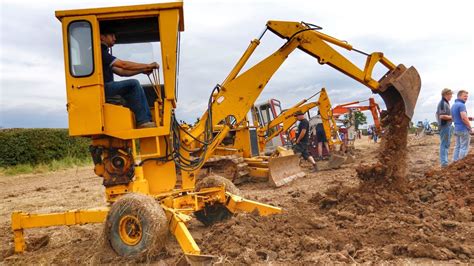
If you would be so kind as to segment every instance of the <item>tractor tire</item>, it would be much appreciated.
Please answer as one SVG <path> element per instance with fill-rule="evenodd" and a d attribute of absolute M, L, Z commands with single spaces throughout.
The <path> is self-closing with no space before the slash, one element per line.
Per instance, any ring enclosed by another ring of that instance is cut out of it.
<path fill-rule="evenodd" d="M 125 257 L 146 257 L 161 250 L 164 246 L 168 231 L 168 222 L 164 211 L 158 202 L 154 198 L 141 194 L 131 193 L 123 196 L 113 204 L 107 216 L 105 226 L 105 236 L 112 249 L 119 255 Z"/>
<path fill-rule="evenodd" d="M 223 204 L 219 203 L 216 203 L 207 205 L 201 210 L 194 212 L 195 218 L 206 226 L 209 226 L 215 223 L 229 218 L 232 214 Z M 212 175 L 205 178 L 198 182 L 196 186 L 196 192 L 204 188 L 216 187 L 225 185 L 225 190 L 235 195 L 240 195 L 240 191 L 230 180 L 220 176 Z"/>

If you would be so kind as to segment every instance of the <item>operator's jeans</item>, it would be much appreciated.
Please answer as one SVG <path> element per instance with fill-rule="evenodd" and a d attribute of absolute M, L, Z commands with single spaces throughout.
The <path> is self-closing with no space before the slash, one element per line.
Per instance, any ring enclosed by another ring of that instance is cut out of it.
<path fill-rule="evenodd" d="M 470 135 L 469 131 L 454 131 L 455 141 L 455 145 L 454 152 L 453 161 L 457 161 L 464 158 L 468 153 L 469 149 L 470 139 Z"/>
<path fill-rule="evenodd" d="M 138 80 L 134 79 L 130 79 L 128 80 L 118 81 L 114 81 L 105 83 L 105 93 L 106 97 L 118 95 L 122 96 L 127 102 L 127 106 L 134 112 L 135 116 L 136 124 L 139 125 L 143 123 L 151 121 L 151 115 L 144 90 L 141 86 Z"/>
<path fill-rule="evenodd" d="M 446 126 L 441 128 L 439 132 L 440 138 L 440 151 L 439 149 L 440 157 L 440 161 L 441 167 L 446 167 L 448 164 L 448 153 L 450 145 L 451 136 L 452 128 L 451 126 Z"/>

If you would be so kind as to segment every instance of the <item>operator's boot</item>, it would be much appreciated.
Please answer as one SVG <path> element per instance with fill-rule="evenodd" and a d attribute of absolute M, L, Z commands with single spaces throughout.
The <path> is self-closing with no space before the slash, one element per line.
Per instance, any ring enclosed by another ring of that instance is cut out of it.
<path fill-rule="evenodd" d="M 308 162 L 309 161 L 312 163 L 313 167 L 310 171 L 311 172 L 317 172 L 318 170 L 317 164 L 316 163 L 313 157 L 311 156 L 309 156 L 308 158 Z"/>

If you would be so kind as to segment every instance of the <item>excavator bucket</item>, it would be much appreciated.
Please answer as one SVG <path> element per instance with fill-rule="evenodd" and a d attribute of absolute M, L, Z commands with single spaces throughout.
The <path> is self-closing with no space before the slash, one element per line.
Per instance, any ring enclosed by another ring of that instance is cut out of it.
<path fill-rule="evenodd" d="M 421 87 L 421 80 L 417 70 L 413 66 L 407 69 L 404 65 L 400 64 L 394 69 L 390 71 L 383 77 L 379 80 L 380 88 L 380 94 L 389 110 L 397 105 L 401 101 L 404 103 L 405 113 L 407 117 L 412 118 L 417 100 Z"/>
<path fill-rule="evenodd" d="M 306 176 L 302 170 L 299 164 L 299 156 L 294 154 L 292 155 L 288 155 L 270 158 L 268 163 L 269 167 L 269 182 L 273 184 L 274 186 L 279 187 L 284 185 L 300 177 Z"/>

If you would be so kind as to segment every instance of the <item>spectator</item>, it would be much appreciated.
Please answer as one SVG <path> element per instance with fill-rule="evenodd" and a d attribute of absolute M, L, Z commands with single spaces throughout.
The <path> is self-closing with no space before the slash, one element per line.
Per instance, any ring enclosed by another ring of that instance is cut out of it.
<path fill-rule="evenodd" d="M 438 105 L 436 113 L 437 121 L 439 126 L 440 144 L 440 151 L 439 149 L 440 157 L 440 161 L 441 167 L 446 167 L 448 164 L 448 153 L 450 145 L 452 129 L 452 119 L 449 100 L 450 102 L 453 93 L 450 89 L 444 88 L 441 94 L 442 98 Z"/>
<path fill-rule="evenodd" d="M 467 114 L 466 108 L 465 104 L 468 98 L 468 92 L 464 90 L 460 90 L 457 94 L 457 98 L 451 110 L 452 112 L 452 116 L 455 128 L 454 127 L 455 145 L 453 159 L 454 162 L 463 158 L 467 155 L 469 148 L 470 138 L 470 134 L 472 130 Z"/>
<path fill-rule="evenodd" d="M 374 143 L 377 143 L 378 138 L 376 129 L 374 128 L 372 131 L 372 137 L 374 141 Z"/>
<path fill-rule="evenodd" d="M 323 160 L 323 153 L 324 155 L 323 148 L 323 144 L 326 149 L 329 155 L 330 151 L 330 150 L 323 123 L 323 118 L 318 110 L 318 115 L 315 117 L 316 121 L 316 136 L 317 140 L 318 160 Z"/>
<path fill-rule="evenodd" d="M 297 119 L 299 123 L 297 127 L 296 139 L 295 144 L 293 148 L 295 152 L 295 153 L 300 154 L 304 159 L 308 161 L 313 165 L 313 170 L 311 171 L 317 171 L 317 167 L 316 163 L 314 159 L 309 153 L 307 149 L 308 149 L 309 137 L 309 122 L 305 117 L 304 113 L 300 111 L 296 111 L 294 115 Z"/>

